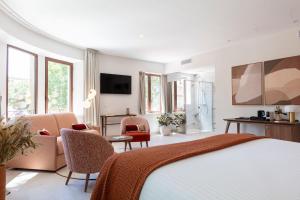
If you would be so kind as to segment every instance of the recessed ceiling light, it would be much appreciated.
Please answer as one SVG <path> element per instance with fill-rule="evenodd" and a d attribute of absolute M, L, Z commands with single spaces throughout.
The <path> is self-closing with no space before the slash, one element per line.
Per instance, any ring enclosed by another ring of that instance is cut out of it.
<path fill-rule="evenodd" d="M 144 35 L 143 34 L 139 34 L 139 38 L 142 39 L 144 38 Z"/>

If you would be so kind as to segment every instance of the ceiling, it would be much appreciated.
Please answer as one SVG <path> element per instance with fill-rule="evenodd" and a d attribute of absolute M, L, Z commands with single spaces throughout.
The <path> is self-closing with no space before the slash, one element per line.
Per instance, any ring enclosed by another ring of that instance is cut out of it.
<path fill-rule="evenodd" d="M 300 0 L 41 0 L 0 0 L 16 14 L 37 30 L 52 37 L 81 48 L 93 48 L 107 54 L 165 63 L 190 57 L 190 56 L 220 48 L 234 42 L 267 34 L 280 31 L 297 26 L 300 28 Z"/>

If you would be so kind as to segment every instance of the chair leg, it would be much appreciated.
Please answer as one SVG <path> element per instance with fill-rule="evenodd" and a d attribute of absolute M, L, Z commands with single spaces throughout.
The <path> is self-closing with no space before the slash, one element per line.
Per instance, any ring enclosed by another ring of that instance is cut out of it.
<path fill-rule="evenodd" d="M 68 185 L 68 183 L 71 177 L 72 173 L 72 171 L 69 171 L 69 172 L 65 185 Z"/>
<path fill-rule="evenodd" d="M 127 142 L 129 143 L 129 149 L 132 150 L 131 142 Z"/>
<path fill-rule="evenodd" d="M 125 142 L 125 153 L 127 149 L 127 142 Z"/>
<path fill-rule="evenodd" d="M 85 187 L 84 192 L 87 192 L 87 189 L 89 180 L 90 174 L 87 174 L 86 177 L 85 183 Z"/>
<path fill-rule="evenodd" d="M 140 142 L 140 145 L 142 149 L 142 142 Z"/>
<path fill-rule="evenodd" d="M 146 141 L 146 145 L 147 149 L 149 146 L 148 145 L 148 141 Z"/>

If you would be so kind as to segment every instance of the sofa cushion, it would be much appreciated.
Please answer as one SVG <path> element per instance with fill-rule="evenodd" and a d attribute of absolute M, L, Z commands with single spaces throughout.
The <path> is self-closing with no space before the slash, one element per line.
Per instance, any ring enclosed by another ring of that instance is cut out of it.
<path fill-rule="evenodd" d="M 38 130 L 42 130 L 45 129 L 51 134 L 49 135 L 58 136 L 59 134 L 59 130 L 57 126 L 56 120 L 54 116 L 50 114 L 42 114 L 40 115 L 33 115 L 25 116 L 25 119 L 29 120 L 31 125 L 31 131 L 35 133 L 37 133 Z"/>
<path fill-rule="evenodd" d="M 126 126 L 125 130 L 128 131 L 138 131 L 138 126 L 136 125 L 126 125 Z"/>
<path fill-rule="evenodd" d="M 83 132 L 95 134 L 99 135 L 99 132 L 97 130 L 91 129 L 87 129 L 89 130 L 82 130 Z"/>
<path fill-rule="evenodd" d="M 59 132 L 62 128 L 67 128 L 72 129 L 72 125 L 74 124 L 78 124 L 78 122 L 76 116 L 75 117 L 74 113 L 55 113 L 57 114 L 53 114 L 56 120 L 58 127 Z"/>
<path fill-rule="evenodd" d="M 133 138 L 132 142 L 150 141 L 150 134 L 147 132 L 131 131 L 127 132 L 125 132 L 127 133 L 123 135 L 132 136 Z"/>
<path fill-rule="evenodd" d="M 83 130 L 88 129 L 87 125 L 85 124 L 73 124 L 72 127 L 72 129 L 77 130 Z"/>
<path fill-rule="evenodd" d="M 61 136 L 57 137 L 57 155 L 65 154 L 64 153 L 64 152 L 62 140 Z"/>

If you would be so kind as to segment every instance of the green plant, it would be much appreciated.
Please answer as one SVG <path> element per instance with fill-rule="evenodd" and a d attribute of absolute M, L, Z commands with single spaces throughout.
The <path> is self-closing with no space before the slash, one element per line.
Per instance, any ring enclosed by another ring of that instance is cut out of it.
<path fill-rule="evenodd" d="M 6 122 L 5 121 L 3 117 L 0 117 L 0 163 L 1 165 L 12 159 L 16 154 L 20 152 L 20 153 L 24 154 L 24 151 L 29 148 L 36 148 L 37 144 L 32 141 L 32 137 L 35 135 L 30 131 L 30 124 L 24 117 L 20 117 L 13 120 Z"/>
<path fill-rule="evenodd" d="M 186 124 L 186 117 L 185 113 L 174 113 L 173 124 L 177 127 L 179 127 Z"/>
<path fill-rule="evenodd" d="M 157 118 L 159 126 L 168 126 L 172 124 L 173 124 L 173 119 L 170 114 L 166 113 L 163 114 L 158 117 Z"/>

